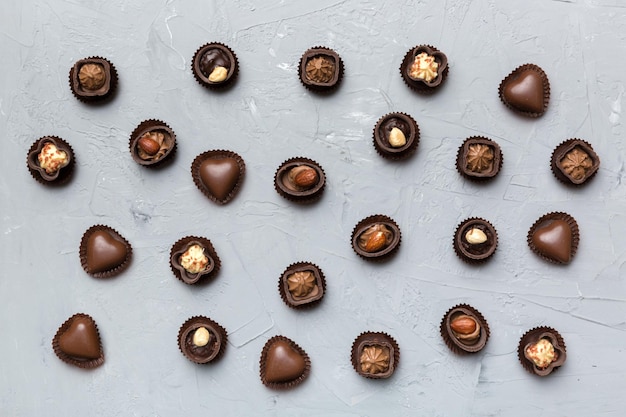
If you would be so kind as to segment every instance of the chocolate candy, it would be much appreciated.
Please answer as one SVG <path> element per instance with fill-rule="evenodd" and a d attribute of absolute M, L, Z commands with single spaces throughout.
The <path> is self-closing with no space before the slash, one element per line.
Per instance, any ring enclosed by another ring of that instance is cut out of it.
<path fill-rule="evenodd" d="M 494 254 L 497 247 L 498 239 L 496 230 L 491 223 L 481 218 L 468 218 L 459 224 L 456 229 L 453 244 L 454 249 L 457 255 L 464 261 L 468 263 L 477 263 L 484 262 Z"/>
<path fill-rule="evenodd" d="M 378 261 L 386 260 L 396 253 L 399 248 L 401 241 L 401 234 L 398 226 L 393 219 L 384 215 L 373 215 L 362 220 L 354 227 L 351 240 L 353 249 L 357 255 L 367 260 Z"/>
<path fill-rule="evenodd" d="M 283 300 L 289 307 L 297 309 L 311 307 L 318 304 L 322 299 L 325 293 L 326 285 L 324 274 L 317 265 L 307 262 L 297 262 L 286 268 L 279 280 L 279 292 Z"/>
<path fill-rule="evenodd" d="M 326 176 L 321 166 L 316 162 L 310 159 L 302 157 L 295 157 L 284 161 L 276 171 L 274 179 L 274 186 L 277 192 L 283 197 L 289 200 L 300 203 L 311 203 L 318 200 L 321 196 L 326 184 Z"/>
<path fill-rule="evenodd" d="M 117 85 L 117 73 L 115 67 L 106 59 L 99 57 L 90 57 L 77 61 L 70 70 L 69 77 L 69 82 L 73 95 L 82 102 L 89 103 L 100 102 L 112 97 Z"/>
<path fill-rule="evenodd" d="M 298 71 L 301 83 L 308 89 L 315 92 L 330 92 L 337 88 L 343 76 L 344 68 L 343 62 L 337 53 L 332 49 L 321 46 L 318 46 L 305 51 L 300 60 Z"/>
<path fill-rule="evenodd" d="M 531 227 L 528 233 L 527 241 L 532 251 L 545 260 L 554 263 L 566 264 L 570 262 L 576 252 L 579 241 L 579 231 L 577 223 L 573 217 L 566 213 L 558 212 L 554 212 L 545 215 L 538 219 Z"/>
<path fill-rule="evenodd" d="M 134 161 L 141 165 L 149 167 L 163 166 L 164 161 L 174 154 L 176 146 L 176 136 L 173 130 L 165 123 L 159 120 L 150 119 L 142 122 L 138 125 L 130 135 L 129 146 L 131 155 Z"/>
<path fill-rule="evenodd" d="M 550 86 L 547 75 L 539 66 L 532 64 L 526 64 L 517 68 L 504 79 L 499 86 L 499 93 L 501 101 L 508 107 L 519 114 L 531 117 L 539 117 L 544 113 L 548 106 L 550 95 Z"/>
<path fill-rule="evenodd" d="M 458 150 L 456 164 L 458 172 L 467 179 L 475 181 L 482 181 L 490 179 L 497 175 L 502 165 L 503 160 L 501 150 L 497 143 L 485 137 L 475 136 L 466 139 Z"/>
<path fill-rule="evenodd" d="M 577 186 L 582 185 L 595 176 L 599 168 L 600 160 L 590 144 L 580 139 L 568 139 L 560 144 L 552 153 L 551 162 L 551 168 L 553 173 L 557 179 L 565 184 Z"/>
<path fill-rule="evenodd" d="M 237 154 L 231 151 L 221 150 L 212 150 L 199 155 L 194 160 L 191 167 L 192 176 L 195 184 L 209 199 L 219 204 L 226 204 L 234 198 L 238 191 L 243 180 L 245 172 L 245 164 L 242 158 Z"/>
<path fill-rule="evenodd" d="M 44 136 L 32 144 L 28 152 L 27 159 L 27 165 L 32 177 L 40 183 L 44 185 L 62 185 L 68 182 L 72 175 L 75 163 L 75 159 L 73 150 L 69 144 L 64 140 L 55 136 Z"/>
<path fill-rule="evenodd" d="M 266 342 L 262 351 L 260 359 L 260 378 L 264 385 L 270 388 L 277 389 L 286 389 L 295 387 L 304 381 L 310 373 L 310 369 L 311 363 L 308 355 L 302 348 L 289 338 L 282 336 L 274 336 Z"/>
<path fill-rule="evenodd" d="M 207 364 L 216 361 L 223 355 L 227 342 L 227 334 L 225 329 L 220 325 L 211 319 L 203 316 L 193 316 L 182 324 L 179 330 L 178 337 L 178 343 L 180 351 L 191 361 L 198 364 Z"/>
<path fill-rule="evenodd" d="M 447 76 L 449 71 L 447 56 L 436 48 L 429 45 L 418 45 L 407 52 L 400 67 L 400 72 L 404 81 L 410 88 L 419 93 L 424 94 L 431 94 L 438 90 Z"/>
<path fill-rule="evenodd" d="M 221 262 L 210 240 L 202 237 L 192 236 L 188 236 L 180 239 L 172 246 L 170 253 L 170 266 L 174 274 L 178 279 L 187 284 L 195 284 L 201 281 L 207 281 L 214 277 L 219 271 L 221 266 Z"/>
<path fill-rule="evenodd" d="M 451 351 L 458 354 L 470 353 L 474 353 L 478 352 L 484 348 L 488 340 L 490 333 L 489 327 L 485 319 L 481 313 L 472 307 L 466 304 L 460 304 L 449 309 L 444 316 L 440 325 L 440 332 L 444 341 Z"/>
<path fill-rule="evenodd" d="M 394 338 L 387 334 L 382 332 L 364 332 L 357 337 L 353 343 L 351 353 L 351 362 L 356 372 L 363 377 L 373 379 L 385 379 L 390 377 L 394 372 L 398 365 L 400 352 L 398 345 Z"/>
<path fill-rule="evenodd" d="M 196 80 L 203 86 L 210 89 L 220 89 L 232 84 L 238 75 L 238 61 L 234 52 L 226 45 L 219 43 L 209 43 L 200 47 L 196 52 L 192 60 L 192 71 Z"/>
<path fill-rule="evenodd" d="M 518 358 L 523 367 L 529 372 L 539 376 L 547 376 L 563 365 L 566 359 L 566 347 L 562 336 L 553 328 L 542 326 L 527 331 L 521 338 L 518 345 Z"/>
<path fill-rule="evenodd" d="M 420 133 L 418 125 L 412 117 L 404 113 L 395 112 L 385 115 L 379 119 L 373 130 L 373 136 L 374 146 L 376 150 L 382 157 L 393 160 L 399 160 L 408 158 L 415 153 L 419 142 Z"/>
<path fill-rule="evenodd" d="M 94 368 L 99 366 L 104 363 L 104 357 L 102 345 L 97 326 L 93 318 L 86 314 L 79 313 L 72 316 L 61 325 L 54 337 L 52 341 L 52 346 L 55 353 L 61 360 L 69 364 L 84 368 Z"/>
<path fill-rule="evenodd" d="M 111 277 L 120 273 L 129 265 L 132 253 L 132 248 L 125 238 L 112 228 L 102 225 L 95 225 L 88 229 L 82 236 L 79 252 L 82 268 L 90 275 L 97 278 Z"/>

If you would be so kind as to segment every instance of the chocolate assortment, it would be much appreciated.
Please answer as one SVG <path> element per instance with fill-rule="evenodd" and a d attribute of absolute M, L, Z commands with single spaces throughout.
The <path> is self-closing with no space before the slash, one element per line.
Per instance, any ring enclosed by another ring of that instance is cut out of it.
<path fill-rule="evenodd" d="M 246 165 L 241 155 L 229 150 L 209 150 L 198 155 L 191 164 L 191 176 L 197 188 L 209 199 L 219 205 L 225 205 L 238 195 L 246 173 Z M 96 225 L 84 232 L 79 247 L 80 262 L 86 273 L 97 278 L 107 278 L 120 274 L 130 265 L 133 248 L 120 233 L 108 226 Z M 311 361 L 307 353 L 294 341 L 284 336 L 274 336 L 267 341 L 261 352 L 259 370 L 262 383 L 270 389 L 289 389 L 301 384 L 311 373 Z M 525 64 L 512 71 L 499 85 L 499 99 L 512 111 L 532 119 L 546 113 L 550 98 L 550 85 L 546 73 L 536 64 Z M 577 221 L 567 213 L 553 212 L 540 217 L 528 231 L 527 244 L 536 255 L 551 263 L 564 264 L 571 262 L 578 248 L 579 232 Z M 103 348 L 95 321 L 83 313 L 70 317 L 58 330 L 52 342 L 54 352 L 62 361 L 83 368 L 95 368 L 104 362 Z M 177 279 L 188 285 L 211 281 L 219 271 L 222 263 L 209 239 L 196 236 L 185 236 L 172 245 L 169 255 L 170 268 Z M 485 349 L 491 332 L 484 315 L 468 304 L 457 304 L 445 313 L 439 326 L 441 337 L 449 349 L 456 354 L 475 354 Z M 274 188 L 281 197 L 297 203 L 311 203 L 320 199 L 327 184 L 327 175 L 315 160 L 300 156 L 285 160 L 274 173 Z M 396 340 L 387 333 L 367 331 L 353 341 L 350 360 L 357 374 L 370 380 L 391 378 L 399 364 L 400 349 Z M 371 261 L 386 261 L 398 252 L 401 241 L 400 227 L 391 217 L 378 214 L 364 218 L 353 227 L 351 238 L 352 249 L 360 258 Z M 374 149 L 382 157 L 391 161 L 405 160 L 415 154 L 420 140 L 420 128 L 412 116 L 401 112 L 391 112 L 379 118 L 372 132 Z M 182 324 L 178 333 L 178 346 L 184 357 L 197 364 L 211 363 L 222 357 L 227 344 L 227 330 L 207 316 L 193 316 Z M 36 141 L 28 151 L 27 166 L 33 178 L 45 185 L 66 183 L 72 174 L 76 160 L 71 145 L 56 136 L 45 136 Z M 409 88 L 421 94 L 433 94 L 442 86 L 449 73 L 448 57 L 432 45 L 419 45 L 406 52 L 400 67 L 401 77 Z M 309 262 L 297 262 L 288 266 L 278 278 L 278 291 L 285 304 L 296 311 L 319 305 L 326 294 L 326 277 L 318 266 Z M 140 123 L 130 135 L 128 146 L 133 162 L 146 167 L 163 166 L 165 161 L 172 163 L 177 144 L 175 131 L 163 121 L 150 119 Z M 537 327 L 523 335 L 518 345 L 518 359 L 527 371 L 544 377 L 562 366 L 566 358 L 564 339 L 553 328 Z M 552 153 L 550 167 L 555 177 L 564 184 L 580 186 L 596 176 L 601 160 L 587 141 L 569 138 L 557 146 Z M 117 86 L 117 70 L 107 59 L 91 57 L 76 62 L 70 71 L 70 89 L 76 98 L 86 103 L 102 101 L 112 96 Z M 495 141 L 483 136 L 471 136 L 463 141 L 456 154 L 456 169 L 464 179 L 482 183 L 497 176 L 503 165 L 502 149 Z M 239 73 L 239 62 L 234 52 L 223 43 L 206 43 L 193 56 L 191 70 L 197 82 L 208 89 L 221 89 L 233 84 Z M 328 93 L 336 90 L 344 77 L 344 63 L 335 50 L 318 45 L 303 52 L 298 67 L 298 76 L 303 86 L 313 93 Z M 498 245 L 498 235 L 493 225 L 485 219 L 472 217 L 460 222 L 454 233 L 453 248 L 458 257 L 467 264 L 479 264 L 492 257 Z"/>

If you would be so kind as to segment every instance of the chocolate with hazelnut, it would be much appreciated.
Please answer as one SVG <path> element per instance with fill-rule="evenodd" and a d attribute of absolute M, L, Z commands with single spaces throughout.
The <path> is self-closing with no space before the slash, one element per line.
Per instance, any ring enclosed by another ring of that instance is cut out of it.
<path fill-rule="evenodd" d="M 454 352 L 458 354 L 469 353 L 475 353 L 483 349 L 487 342 L 490 333 L 488 324 L 482 314 L 472 307 L 466 304 L 460 304 L 449 309 L 443 317 L 440 327 L 440 331 L 446 345 Z"/>
<path fill-rule="evenodd" d="M 200 47 L 196 52 L 192 60 L 192 71 L 196 80 L 203 86 L 210 89 L 214 89 L 223 88 L 233 83 L 238 74 L 238 61 L 234 52 L 227 46 L 221 43 L 213 42 L 215 43 L 208 43 Z"/>
<path fill-rule="evenodd" d="M 227 342 L 227 334 L 225 329 L 220 325 L 214 321 L 204 316 L 196 316 L 189 319 L 181 325 L 178 335 L 178 343 L 180 351 L 191 361 L 198 364 L 206 364 L 214 361 L 220 358 L 224 352 Z"/>
<path fill-rule="evenodd" d="M 163 162 L 174 154 L 176 143 L 176 136 L 174 132 L 165 122 L 159 120 L 152 119 L 141 122 L 130 135 L 129 148 L 134 161 L 141 165 L 150 167 L 163 166 Z"/>
<path fill-rule="evenodd" d="M 311 159 L 300 157 L 296 157 L 284 161 L 276 171 L 274 184 L 277 192 L 283 197 L 295 202 L 304 203 L 308 203 L 313 202 L 320 198 L 325 185 L 325 173 L 319 164 Z"/>
<path fill-rule="evenodd" d="M 470 264 L 484 262 L 494 254 L 498 243 L 497 233 L 492 224 L 482 218 L 468 218 L 458 225 L 454 235 L 453 246 L 456 253 L 462 260 Z"/>

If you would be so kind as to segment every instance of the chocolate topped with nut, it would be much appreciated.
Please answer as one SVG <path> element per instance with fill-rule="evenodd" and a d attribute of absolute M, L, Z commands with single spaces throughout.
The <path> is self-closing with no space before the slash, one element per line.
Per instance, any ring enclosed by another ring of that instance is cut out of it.
<path fill-rule="evenodd" d="M 176 136 L 173 130 L 165 123 L 159 120 L 150 119 L 139 124 L 130 135 L 129 148 L 134 161 L 141 165 L 150 167 L 163 166 L 165 161 L 174 154 L 176 143 Z"/>
<path fill-rule="evenodd" d="M 398 249 L 400 244 L 401 238 L 400 230 L 397 224 L 392 219 L 387 216 L 381 215 L 374 215 L 361 220 L 354 228 L 352 234 L 352 246 L 354 251 L 361 257 L 368 260 L 384 260 L 394 254 Z"/>
<path fill-rule="evenodd" d="M 398 160 L 407 158 L 413 154 L 417 148 L 419 141 L 419 127 L 413 118 L 407 114 L 403 113 L 389 113 L 379 119 L 374 129 L 373 134 L 374 146 L 377 152 L 383 157 L 394 160 Z"/>
<path fill-rule="evenodd" d="M 70 145 L 62 139 L 55 136 L 46 136 L 39 139 L 33 144 L 29 150 L 27 158 L 27 165 L 32 176 L 39 182 L 45 185 L 55 185 L 65 183 L 70 177 L 72 173 L 74 165 L 74 156 L 73 151 Z"/>
<path fill-rule="evenodd" d="M 580 186 L 595 176 L 599 168 L 600 160 L 598 156 L 589 143 L 580 139 L 568 139 L 559 145 L 553 152 L 551 160 L 551 165 L 552 171 L 556 178 L 562 182 L 569 185 Z"/>
<path fill-rule="evenodd" d="M 341 81 L 343 74 L 343 62 L 337 53 L 329 48 L 319 46 L 310 49 L 305 52 L 301 58 L 299 66 L 299 74 L 301 82 L 308 90 L 319 92 L 329 92 L 335 89 Z"/>
<path fill-rule="evenodd" d="M 485 137 L 474 136 L 466 139 L 457 152 L 457 161 L 456 165 L 459 173 L 466 178 L 475 181 L 483 181 L 495 177 L 499 172 L 501 168 L 503 159 L 500 147 L 497 143 Z"/>
<path fill-rule="evenodd" d="M 325 293 L 326 284 L 323 272 L 314 264 L 307 262 L 299 262 L 291 265 L 284 271 L 279 280 L 279 292 L 284 302 L 290 307 L 295 308 L 310 307 L 319 303 L 323 297 Z"/>
<path fill-rule="evenodd" d="M 310 159 L 301 157 L 296 157 L 283 162 L 276 172 L 274 184 L 277 192 L 282 196 L 290 200 L 301 203 L 310 203 L 315 201 L 321 197 L 326 182 L 324 171 L 318 163 Z"/>
<path fill-rule="evenodd" d="M 198 364 L 206 364 L 217 360 L 223 353 L 226 346 L 227 338 L 226 330 L 216 322 L 204 316 L 196 316 L 187 320 L 181 327 L 179 331 L 178 338 L 179 350 L 190 360 Z"/>
<path fill-rule="evenodd" d="M 527 331 L 521 338 L 518 347 L 518 357 L 523 367 L 529 372 L 539 376 L 547 376 L 564 364 L 566 359 L 566 347 L 562 336 L 555 330 L 549 327 L 542 326 Z"/>
<path fill-rule="evenodd" d="M 187 236 L 177 241 L 172 247 L 170 251 L 170 266 L 175 276 L 180 280 L 187 284 L 195 284 L 201 281 L 207 281 L 215 276 L 218 272 L 221 266 L 221 262 L 210 240 L 202 237 L 194 236 Z"/>
<path fill-rule="evenodd" d="M 111 96 L 115 90 L 117 83 L 117 73 L 114 66 L 106 59 L 99 57 L 91 57 L 77 61 L 70 70 L 69 81 L 72 92 L 76 98 L 84 102 L 89 103 L 104 100 Z"/>
<path fill-rule="evenodd" d="M 464 262 L 473 263 L 483 262 L 493 255 L 497 247 L 498 240 L 495 228 L 486 220 L 479 218 L 469 218 L 462 222 L 457 228 L 455 233 L 453 245 L 456 253 Z"/>
<path fill-rule="evenodd" d="M 487 342 L 490 333 L 488 324 L 482 314 L 472 307 L 466 304 L 460 304 L 449 309 L 444 316 L 440 326 L 440 331 L 443 338 L 448 347 L 455 353 L 475 353 L 483 349 Z"/>
<path fill-rule="evenodd" d="M 226 45 L 219 43 L 209 43 L 200 47 L 196 52 L 192 60 L 192 71 L 197 81 L 205 87 L 212 89 L 222 88 L 231 84 L 235 79 L 238 74 L 238 61 L 234 52 Z"/>
<path fill-rule="evenodd" d="M 420 45 L 415 47 L 407 52 L 400 67 L 400 72 L 404 81 L 410 88 L 419 93 L 429 94 L 434 92 L 440 87 L 447 76 L 449 68 L 447 56 L 436 48 L 429 45 Z"/>

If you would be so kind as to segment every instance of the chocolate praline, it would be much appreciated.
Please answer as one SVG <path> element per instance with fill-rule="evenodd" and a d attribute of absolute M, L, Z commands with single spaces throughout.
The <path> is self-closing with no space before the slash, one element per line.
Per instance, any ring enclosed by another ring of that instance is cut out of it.
<path fill-rule="evenodd" d="M 91 316 L 83 313 L 79 313 L 72 316 L 63 323 L 57 331 L 52 341 L 52 346 L 55 353 L 61 360 L 67 363 L 81 368 L 88 369 L 98 367 L 104 363 L 104 356 L 103 349 L 99 333 L 95 322 Z"/>
<path fill-rule="evenodd" d="M 91 227 L 83 234 L 80 245 L 79 254 L 82 266 L 86 273 L 96 278 L 105 278 L 117 275 L 126 269 L 130 263 L 132 255 L 132 248 L 126 239 L 114 229 L 108 226 L 102 225 L 96 225 Z"/>
<path fill-rule="evenodd" d="M 553 212 L 540 217 L 531 227 L 528 232 L 527 241 L 531 250 L 543 259 L 549 262 L 560 264 L 566 264 L 571 261 L 577 250 L 580 238 L 578 225 L 575 219 L 567 213 L 559 212 Z"/>
<path fill-rule="evenodd" d="M 419 93 L 426 94 L 431 94 L 438 90 L 443 83 L 447 76 L 449 71 L 447 56 L 436 48 L 429 45 L 418 45 L 407 52 L 400 67 L 400 72 L 404 81 L 410 88 Z M 433 79 L 429 80 L 422 78 L 413 77 L 410 75 L 411 69 L 415 62 L 416 58 L 424 52 L 428 57 L 433 57 L 437 67 L 434 71 L 436 74 Z"/>
<path fill-rule="evenodd" d="M 191 168 L 192 177 L 197 188 L 205 194 L 209 199 L 218 204 L 225 204 L 231 201 L 237 194 L 245 176 L 245 164 L 243 159 L 235 152 L 224 150 L 209 150 L 197 156 L 192 163 Z"/>
<path fill-rule="evenodd" d="M 401 233 L 399 228 L 395 221 L 389 217 L 384 215 L 372 215 L 360 221 L 354 228 L 352 234 L 351 241 L 353 249 L 357 255 L 367 260 L 378 261 L 386 260 L 396 253 L 399 248 L 401 241 Z"/>
<path fill-rule="evenodd" d="M 595 176 L 599 168 L 600 160 L 598 156 L 589 143 L 580 139 L 568 139 L 555 148 L 552 154 L 551 161 L 551 168 L 553 173 L 557 179 L 565 184 L 578 186 L 583 184 Z"/>
<path fill-rule="evenodd" d="M 485 137 L 474 136 L 466 139 L 458 150 L 456 165 L 458 172 L 467 179 L 477 181 L 482 181 L 490 179 L 496 176 L 499 172 L 501 168 L 503 160 L 500 146 L 495 142 Z"/>
<path fill-rule="evenodd" d="M 300 203 L 310 203 L 318 200 L 321 196 L 325 187 L 326 181 L 326 176 L 321 166 L 316 162 L 310 159 L 302 157 L 295 157 L 287 160 L 282 163 L 275 173 L 274 184 L 276 190 L 280 195 L 289 200 Z"/>
<path fill-rule="evenodd" d="M 75 164 L 75 160 L 73 150 L 69 144 L 64 140 L 55 136 L 44 136 L 33 143 L 28 151 L 27 160 L 27 164 L 29 171 L 35 180 L 44 185 L 61 185 L 67 183 L 72 175 Z M 43 166 L 39 158 L 42 151 L 49 144 L 53 145 L 57 150 L 65 153 L 66 158 L 66 163 L 60 163 L 57 169 L 52 170 Z"/>
<path fill-rule="evenodd" d="M 566 359 L 566 347 L 562 336 L 553 328 L 542 326 L 527 331 L 520 339 L 518 346 L 518 358 L 523 367 L 529 372 L 539 376 L 547 376 L 563 365 Z M 528 349 L 543 339 L 548 340 L 554 351 L 554 356 L 548 365 L 539 367 L 532 358 Z"/>
<path fill-rule="evenodd" d="M 181 325 L 178 334 L 178 343 L 180 351 L 191 361 L 198 364 L 206 364 L 218 360 L 223 354 L 225 350 L 227 342 L 227 334 L 225 329 L 220 325 L 211 319 L 203 316 L 195 316 L 190 318 Z M 202 331 L 202 334 L 195 334 Z"/>
<path fill-rule="evenodd" d="M 262 382 L 266 387 L 274 389 L 290 389 L 302 383 L 308 376 L 310 372 L 311 362 L 307 353 L 296 343 L 292 340 L 284 336 L 279 335 L 269 339 L 263 347 L 259 361 L 260 369 L 260 377 Z"/>
<path fill-rule="evenodd" d="M 280 295 L 284 302 L 290 307 L 295 309 L 308 308 L 318 304 L 324 296 L 326 287 L 325 276 L 318 266 L 309 262 L 298 262 L 287 267 L 280 277 L 278 285 Z"/>
<path fill-rule="evenodd" d="M 405 113 L 396 112 L 385 115 L 379 119 L 374 128 L 373 133 L 374 146 L 376 150 L 382 157 L 394 160 L 405 159 L 413 155 L 417 148 L 419 142 L 420 134 L 419 127 L 413 118 Z"/>
<path fill-rule="evenodd" d="M 300 60 L 298 71 L 301 83 L 308 89 L 315 92 L 330 92 L 337 88 L 341 81 L 343 76 L 344 68 L 343 62 L 339 55 L 333 50 L 329 48 L 321 46 L 316 46 L 305 51 Z"/>
<path fill-rule="evenodd" d="M 521 115 L 534 118 L 543 115 L 548 106 L 550 95 L 550 86 L 548 78 L 544 71 L 538 66 L 534 64 L 524 64 L 513 71 L 499 84 L 499 95 L 502 102 L 510 109 Z"/>
<path fill-rule="evenodd" d="M 202 237 L 192 236 L 186 236 L 177 241 L 172 247 L 170 251 L 170 266 L 175 276 L 180 280 L 186 284 L 193 284 L 213 278 L 218 272 L 221 266 L 221 262 L 210 240 Z M 202 251 L 202 259 L 207 263 L 203 267 L 196 272 L 194 268 L 186 267 L 181 262 L 181 258 L 194 247 L 199 247 Z"/>
<path fill-rule="evenodd" d="M 174 153 L 176 148 L 176 136 L 174 132 L 165 122 L 159 120 L 152 119 L 141 122 L 130 135 L 129 148 L 132 157 L 135 162 L 141 165 L 149 167 L 163 166 L 164 161 L 168 160 Z"/>
<path fill-rule="evenodd" d="M 227 46 L 221 43 L 208 43 L 200 47 L 196 52 L 192 60 L 192 71 L 197 82 L 203 86 L 210 89 L 220 89 L 232 84 L 238 75 L 238 61 L 234 52 Z"/>
<path fill-rule="evenodd" d="M 477 263 L 484 262 L 494 254 L 496 250 L 498 242 L 497 232 L 491 223 L 481 218 L 468 218 L 459 224 L 455 232 L 453 246 L 457 255 L 464 261 L 468 263 Z"/>
<path fill-rule="evenodd" d="M 470 353 L 474 353 L 478 352 L 484 348 L 488 340 L 490 333 L 489 327 L 483 315 L 478 311 L 469 305 L 465 304 L 460 304 L 449 309 L 445 314 L 440 325 L 440 332 L 444 341 L 451 351 L 458 354 Z M 475 327 L 470 326 L 475 323 Z"/>
<path fill-rule="evenodd" d="M 358 374 L 366 378 L 375 379 L 385 379 L 391 377 L 398 365 L 400 352 L 399 347 L 395 339 L 386 333 L 380 332 L 364 332 L 357 337 L 353 343 L 351 351 L 351 362 L 353 367 Z"/>
<path fill-rule="evenodd" d="M 90 57 L 77 61 L 70 70 L 69 77 L 69 82 L 73 95 L 82 102 L 91 103 L 105 100 L 111 97 L 115 91 L 118 82 L 116 69 L 111 62 L 104 58 L 98 57 Z"/>

